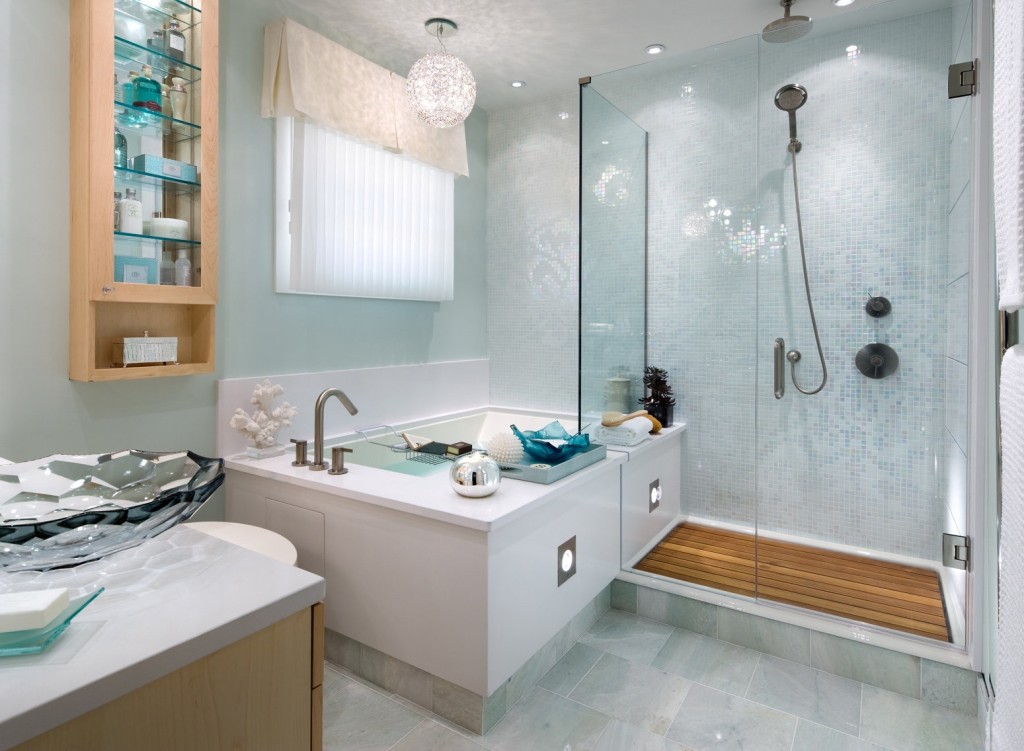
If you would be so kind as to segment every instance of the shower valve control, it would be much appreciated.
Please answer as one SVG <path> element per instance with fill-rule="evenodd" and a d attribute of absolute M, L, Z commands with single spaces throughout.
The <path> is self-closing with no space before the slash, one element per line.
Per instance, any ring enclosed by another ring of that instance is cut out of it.
<path fill-rule="evenodd" d="M 887 316 L 891 311 L 892 307 L 890 302 L 887 298 L 880 296 L 869 298 L 865 306 L 865 310 L 870 317 L 879 318 Z"/>

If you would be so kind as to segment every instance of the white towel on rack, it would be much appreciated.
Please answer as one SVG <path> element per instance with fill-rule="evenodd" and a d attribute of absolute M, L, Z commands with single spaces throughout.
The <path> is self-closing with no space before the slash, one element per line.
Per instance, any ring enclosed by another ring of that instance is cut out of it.
<path fill-rule="evenodd" d="M 992 730 L 993 751 L 1019 751 L 1024 748 L 1024 714 L 1021 710 L 1020 700 L 1024 695 L 1024 345 L 1016 345 L 1008 350 L 1003 358 L 999 401 L 1002 436 L 1002 509 L 999 578 L 998 637 L 996 672 L 998 684 Z"/>
<path fill-rule="evenodd" d="M 600 425 L 596 427 L 593 433 L 594 440 L 600 443 L 608 445 L 635 446 L 648 438 L 653 424 L 647 417 L 640 416 L 630 419 L 618 426 L 612 427 Z"/>
<path fill-rule="evenodd" d="M 1024 307 L 1024 5 L 1018 0 L 1000 0 L 994 4 L 994 78 L 993 129 L 994 209 L 1000 309 L 1012 311 Z"/>

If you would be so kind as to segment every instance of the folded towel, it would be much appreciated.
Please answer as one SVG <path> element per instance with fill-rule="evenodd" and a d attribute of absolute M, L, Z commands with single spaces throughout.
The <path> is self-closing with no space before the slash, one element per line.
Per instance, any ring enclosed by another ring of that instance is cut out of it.
<path fill-rule="evenodd" d="M 598 426 L 593 431 L 594 441 L 608 445 L 635 446 L 648 438 L 653 423 L 646 417 L 641 416 L 629 420 L 616 427 Z"/>
<path fill-rule="evenodd" d="M 994 99 L 993 106 L 994 208 L 1000 309 L 1010 311 L 1024 307 L 1024 131 L 1024 16 L 1019 2 L 997 2 L 994 7 Z"/>
<path fill-rule="evenodd" d="M 999 682 L 999 693 L 996 699 L 992 732 L 994 751 L 1009 751 L 1024 748 L 1024 718 L 1019 703 L 1007 698 L 1024 695 L 1024 345 L 1015 345 L 1004 354 L 1001 372 L 999 406 L 1002 435 L 1002 511 L 999 576 L 998 637 L 996 665 Z"/>

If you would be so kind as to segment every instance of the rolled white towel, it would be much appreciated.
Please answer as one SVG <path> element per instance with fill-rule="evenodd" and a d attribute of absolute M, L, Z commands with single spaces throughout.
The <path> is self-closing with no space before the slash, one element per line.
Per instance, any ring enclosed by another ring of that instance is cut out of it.
<path fill-rule="evenodd" d="M 594 429 L 593 436 L 596 442 L 611 445 L 633 446 L 640 443 L 648 438 L 652 427 L 651 421 L 646 417 L 640 416 L 629 420 L 616 427 L 599 426 Z"/>

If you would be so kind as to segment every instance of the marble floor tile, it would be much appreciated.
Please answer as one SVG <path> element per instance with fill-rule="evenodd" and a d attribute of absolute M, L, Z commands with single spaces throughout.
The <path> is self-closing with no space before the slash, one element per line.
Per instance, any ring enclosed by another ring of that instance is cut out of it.
<path fill-rule="evenodd" d="M 870 686 L 864 686 L 860 737 L 896 751 L 981 751 L 983 745 L 977 718 Z"/>
<path fill-rule="evenodd" d="M 521 699 L 495 726 L 480 742 L 487 747 L 496 751 L 563 751 L 567 746 L 576 751 L 593 751 L 610 718 L 595 710 L 538 687 L 533 687 Z"/>
<path fill-rule="evenodd" d="M 640 663 L 606 653 L 568 696 L 572 699 L 622 721 L 661 735 L 668 729 L 691 685 L 690 681 Z"/>
<path fill-rule="evenodd" d="M 666 734 L 667 738 L 699 751 L 791 751 L 797 724 L 797 718 L 754 702 L 700 685 L 695 683 L 691 688 Z M 833 751 L 825 748 L 816 751 Z"/>
<path fill-rule="evenodd" d="M 612 720 L 605 729 L 594 751 L 694 751 L 689 747 L 681 745 L 662 736 L 622 722 L 618 720 Z"/>
<path fill-rule="evenodd" d="M 857 735 L 860 721 L 861 683 L 840 677 L 785 660 L 767 655 L 762 655 L 753 676 L 746 698 L 851 735 Z"/>
<path fill-rule="evenodd" d="M 367 751 L 386 751 L 399 741 L 422 721 L 421 715 L 356 681 L 349 681 L 325 694 L 323 710 L 324 722 L 324 751 L 347 751 L 352 748 Z"/>
<path fill-rule="evenodd" d="M 638 662 L 649 664 L 662 648 L 674 631 L 673 627 L 621 611 L 611 610 L 603 616 L 579 639 L 579 643 Z"/>
<path fill-rule="evenodd" d="M 568 696 L 572 691 L 605 653 L 597 649 L 578 643 L 571 648 L 536 684 L 562 696 Z"/>
<path fill-rule="evenodd" d="M 390 749 L 392 751 L 485 751 L 485 747 L 431 720 L 424 720 Z"/>
<path fill-rule="evenodd" d="M 801 719 L 798 724 L 792 751 L 888 751 L 883 747 L 875 744 L 821 725 Z"/>
<path fill-rule="evenodd" d="M 744 696 L 758 661 L 759 653 L 742 647 L 688 631 L 677 630 L 671 637 L 653 661 L 652 666 L 678 675 L 713 688 L 740 696 Z"/>

